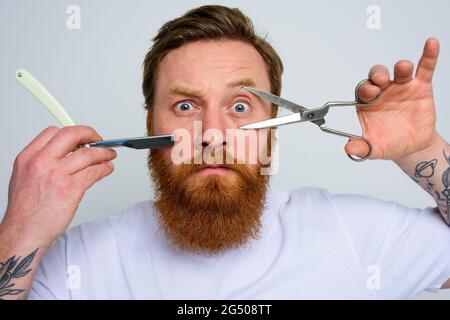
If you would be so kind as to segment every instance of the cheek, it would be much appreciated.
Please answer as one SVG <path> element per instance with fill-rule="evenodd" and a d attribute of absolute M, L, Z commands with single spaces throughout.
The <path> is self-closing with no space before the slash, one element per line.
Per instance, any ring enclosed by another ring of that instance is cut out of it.
<path fill-rule="evenodd" d="M 268 119 L 272 117 L 272 106 L 270 105 L 265 105 L 264 108 L 263 107 L 261 111 L 263 119 Z"/>
<path fill-rule="evenodd" d="M 173 149 L 169 148 L 163 148 L 165 149 L 160 149 L 160 152 L 163 158 L 166 159 L 171 159 L 171 150 Z"/>
<path fill-rule="evenodd" d="M 193 158 L 199 154 L 201 159 L 202 144 L 201 131 L 199 130 L 195 130 L 194 122 L 193 121 L 177 124 L 177 120 L 173 121 L 176 125 L 172 123 L 164 124 L 160 123 L 158 126 L 159 131 L 155 130 L 154 134 L 161 134 L 159 133 L 172 134 L 175 136 L 175 144 L 170 148 L 161 149 L 161 153 L 166 159 L 170 159 L 172 163 L 180 164 L 181 163 L 191 163 Z"/>
<path fill-rule="evenodd" d="M 183 129 L 193 132 L 194 124 L 194 119 L 189 117 L 175 117 L 171 111 L 167 110 L 155 110 L 151 118 L 151 123 L 152 131 L 154 135 L 165 134 L 172 134 L 178 129 Z M 149 117 L 147 117 L 147 121 L 149 121 Z"/>
<path fill-rule="evenodd" d="M 150 126 L 148 126 L 152 128 L 152 135 L 170 134 L 173 130 L 171 127 L 171 125 L 170 121 L 167 121 L 168 117 L 163 115 L 161 111 L 153 111 L 152 114 L 147 117 L 147 121 L 151 121 Z"/>

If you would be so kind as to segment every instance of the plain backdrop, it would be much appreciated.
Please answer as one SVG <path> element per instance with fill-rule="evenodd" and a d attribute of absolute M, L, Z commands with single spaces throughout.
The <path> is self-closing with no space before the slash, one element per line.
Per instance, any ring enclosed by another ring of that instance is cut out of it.
<path fill-rule="evenodd" d="M 0 132 L 2 143 L 0 162 L 0 219 L 6 209 L 8 185 L 14 158 L 28 142 L 47 126 L 57 124 L 47 111 L 14 79 L 15 69 L 26 68 L 40 80 L 57 98 L 77 123 L 93 126 L 105 139 L 145 135 L 145 113 L 141 91 L 142 61 L 154 35 L 163 23 L 181 15 L 191 8 L 211 2 L 207 1 L 102 1 L 0 0 Z M 262 1 L 215 1 L 214 3 L 241 8 L 253 21 L 259 34 L 265 36 L 279 53 L 285 65 L 282 95 L 301 104 L 314 107 L 322 105 L 325 101 L 353 99 L 355 85 L 366 76 L 370 67 L 381 63 L 391 68 L 398 59 L 409 59 L 417 63 L 427 36 L 435 36 L 441 41 L 441 53 L 434 79 L 434 94 L 437 113 L 437 129 L 445 139 L 450 140 L 450 54 L 450 26 L 448 21 L 450 6 L 448 1 Z M 318 186 L 336 193 L 356 193 L 398 202 L 411 207 L 435 206 L 434 200 L 390 161 L 369 161 L 358 163 L 349 160 L 343 150 L 346 139 L 321 132 L 315 125 L 305 123 L 280 128 L 280 165 L 278 173 L 272 180 L 272 186 L 287 190 L 303 186 Z M 103 218 L 139 201 L 153 197 L 146 165 L 147 150 L 119 149 L 115 173 L 90 189 L 81 204 L 72 225 Z M 360 127 L 354 109 L 350 107 L 331 111 L 327 119 L 329 127 L 360 134 Z M 71 14 L 66 12 L 72 4 L 80 9 L 80 29 L 68 29 L 67 21 Z M 441 291 L 437 294 L 420 294 L 419 298 L 450 299 L 450 292 Z M 379 11 L 379 29 L 369 29 L 373 7 Z"/>

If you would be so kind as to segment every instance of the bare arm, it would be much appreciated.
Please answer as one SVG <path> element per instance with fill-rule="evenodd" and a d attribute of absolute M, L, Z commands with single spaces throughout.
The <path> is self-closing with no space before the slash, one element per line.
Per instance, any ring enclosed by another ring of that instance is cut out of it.
<path fill-rule="evenodd" d="M 395 161 L 398 166 L 410 177 L 435 199 L 439 212 L 446 223 L 450 226 L 450 146 L 445 140 L 439 137 L 433 145 L 424 150 Z M 450 288 L 450 278 L 442 287 L 443 289 Z"/>
<path fill-rule="evenodd" d="M 85 126 L 74 126 L 61 129 L 50 127 L 41 132 L 16 158 L 9 187 L 8 204 L 4 218 L 0 225 L 0 299 L 25 299 L 32 283 L 36 268 L 42 256 L 51 245 L 66 229 L 73 217 L 84 194 L 95 182 L 112 173 L 114 167 L 109 161 L 115 158 L 116 154 L 112 149 L 90 148 L 75 149 L 80 144 L 102 139 L 93 129 Z"/>
<path fill-rule="evenodd" d="M 395 161 L 398 166 L 410 177 L 435 199 L 439 211 L 446 223 L 450 226 L 450 146 L 445 140 L 439 137 L 433 145 L 424 150 Z"/>
<path fill-rule="evenodd" d="M 430 37 L 425 43 L 422 55 L 418 63 L 415 75 L 413 74 L 414 66 L 410 60 L 401 60 L 396 63 L 393 69 L 393 78 L 391 78 L 388 67 L 381 65 L 376 65 L 369 70 L 369 78 L 374 85 L 366 85 L 360 88 L 360 95 L 363 99 L 370 100 L 375 97 L 377 93 L 381 92 L 380 98 L 372 105 L 357 107 L 357 114 L 360 121 L 364 137 L 372 143 L 373 151 L 369 159 L 379 159 L 392 160 L 409 176 L 434 198 L 440 213 L 446 223 L 450 226 L 450 216 L 449 212 L 450 196 L 449 177 L 450 149 L 448 144 L 438 133 L 436 129 L 436 112 L 433 94 L 432 81 L 438 59 L 440 48 L 438 40 Z M 360 157 L 367 154 L 367 147 L 359 141 L 353 140 L 346 144 L 346 152 Z M 450 280 L 443 287 L 450 288 Z"/>

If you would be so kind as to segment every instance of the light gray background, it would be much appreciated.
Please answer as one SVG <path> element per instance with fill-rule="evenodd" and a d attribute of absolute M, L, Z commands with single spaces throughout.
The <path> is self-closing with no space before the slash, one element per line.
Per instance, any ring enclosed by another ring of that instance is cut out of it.
<path fill-rule="evenodd" d="M 152 38 L 163 23 L 194 7 L 211 2 L 205 1 L 66 1 L 24 1 L 0 0 L 0 134 L 2 138 L 2 148 L 0 160 L 0 218 L 6 209 L 8 183 L 15 156 L 31 139 L 47 126 L 57 123 L 14 79 L 14 71 L 20 67 L 28 69 L 53 93 L 77 123 L 91 125 L 106 139 L 145 135 L 145 115 L 141 90 L 141 64 Z M 450 30 L 448 20 L 450 6 L 448 1 L 251 1 L 219 1 L 215 3 L 238 7 L 251 17 L 259 33 L 265 35 L 279 53 L 285 64 L 283 96 L 306 105 L 317 106 L 330 99 L 351 99 L 356 82 L 364 78 L 372 65 L 382 63 L 391 67 L 399 59 L 409 59 L 417 63 L 426 37 L 435 36 L 441 40 L 441 54 L 434 80 L 434 91 L 437 110 L 437 127 L 443 137 L 450 140 L 450 93 L 448 89 L 450 81 Z M 336 193 L 357 193 L 395 201 L 413 207 L 434 206 L 434 200 L 390 161 L 370 161 L 355 164 L 342 152 L 346 139 L 320 132 L 317 127 L 309 124 L 282 127 L 280 134 L 280 170 L 273 180 L 273 186 L 288 190 L 301 186 L 320 186 Z M 147 151 L 119 150 L 114 174 L 96 185 L 88 192 L 80 206 L 72 225 L 105 217 L 134 203 L 152 197 L 146 166 Z M 333 110 L 328 119 L 330 127 L 357 133 L 361 130 L 353 109 Z M 81 10 L 81 30 L 69 30 L 66 26 L 68 5 L 78 5 Z M 378 5 L 381 10 L 381 30 L 368 30 L 366 8 L 371 5 Z M 450 298 L 450 291 L 437 294 L 420 294 L 420 298 Z"/>

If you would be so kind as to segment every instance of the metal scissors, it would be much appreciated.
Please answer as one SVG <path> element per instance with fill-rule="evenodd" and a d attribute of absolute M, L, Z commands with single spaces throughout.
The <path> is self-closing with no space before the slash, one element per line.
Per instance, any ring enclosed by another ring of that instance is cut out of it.
<path fill-rule="evenodd" d="M 366 83 L 371 83 L 370 79 L 363 79 L 355 88 L 355 101 L 330 101 L 325 103 L 322 107 L 314 108 L 307 108 L 262 90 L 250 87 L 242 87 L 246 90 L 257 96 L 268 100 L 276 105 L 295 113 L 288 115 L 278 117 L 241 126 L 240 129 L 259 129 L 279 126 L 299 122 L 311 122 L 317 125 L 322 131 L 333 134 L 363 141 L 367 144 L 369 149 L 367 155 L 361 158 L 356 158 L 349 154 L 346 154 L 353 160 L 359 162 L 366 160 L 370 155 L 372 151 L 372 147 L 369 141 L 364 137 L 332 129 L 325 126 L 325 116 L 331 107 L 351 106 L 372 104 L 378 100 L 380 93 L 372 100 L 366 101 L 361 99 L 358 92 L 361 86 Z"/>

